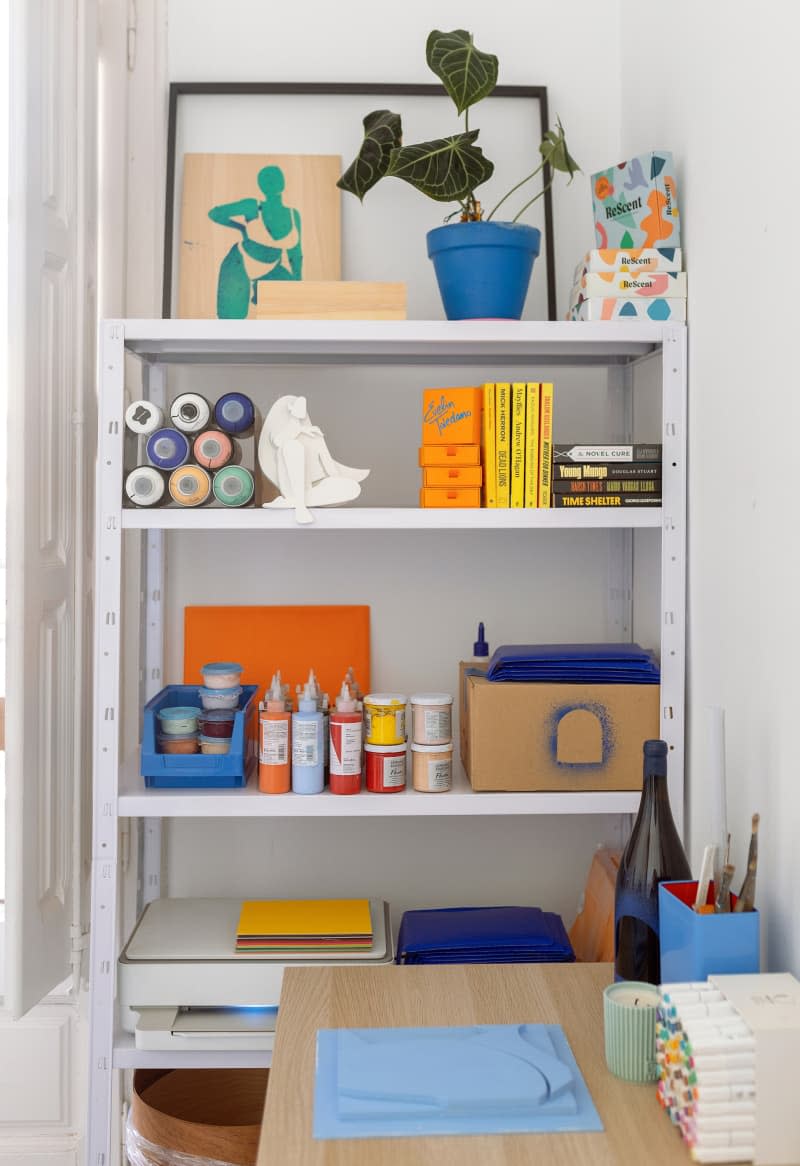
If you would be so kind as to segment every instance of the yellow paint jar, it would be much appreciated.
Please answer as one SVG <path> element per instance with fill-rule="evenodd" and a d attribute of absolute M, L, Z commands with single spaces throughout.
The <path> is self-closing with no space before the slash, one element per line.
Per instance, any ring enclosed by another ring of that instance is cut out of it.
<path fill-rule="evenodd" d="M 404 743 L 406 739 L 406 707 L 407 699 L 405 695 L 390 693 L 375 693 L 364 696 L 365 742 L 372 745 L 396 745 Z"/>

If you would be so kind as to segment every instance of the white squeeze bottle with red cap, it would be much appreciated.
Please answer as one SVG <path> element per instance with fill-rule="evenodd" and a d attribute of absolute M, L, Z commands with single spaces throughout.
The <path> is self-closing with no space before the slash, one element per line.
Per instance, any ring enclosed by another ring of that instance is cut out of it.
<path fill-rule="evenodd" d="M 308 681 L 298 700 L 298 709 L 292 714 L 292 791 L 299 794 L 311 794 L 322 793 L 324 788 L 324 759 L 323 718 L 318 706 L 318 696 Z"/>
<path fill-rule="evenodd" d="M 346 795 L 359 793 L 361 789 L 362 757 L 362 714 L 358 710 L 346 679 L 336 700 L 335 708 L 330 715 L 330 789 L 333 794 Z"/>

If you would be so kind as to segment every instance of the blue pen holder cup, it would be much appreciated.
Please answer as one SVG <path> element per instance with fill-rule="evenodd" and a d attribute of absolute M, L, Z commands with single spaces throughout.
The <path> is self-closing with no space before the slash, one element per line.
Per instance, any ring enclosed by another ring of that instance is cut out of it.
<path fill-rule="evenodd" d="M 705 980 L 710 974 L 758 973 L 760 969 L 760 919 L 758 911 L 736 913 L 700 914 L 693 909 L 698 885 L 696 881 L 664 882 L 659 885 L 659 914 L 661 981 L 667 983 Z M 708 903 L 714 903 L 714 882 L 709 886 Z M 736 901 L 736 895 L 730 894 L 731 909 Z"/>

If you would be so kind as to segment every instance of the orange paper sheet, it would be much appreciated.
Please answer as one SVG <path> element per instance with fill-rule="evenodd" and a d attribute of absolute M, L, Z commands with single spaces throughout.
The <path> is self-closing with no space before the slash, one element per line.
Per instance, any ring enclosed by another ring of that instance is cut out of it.
<path fill-rule="evenodd" d="M 236 937 L 251 936 L 272 937 L 285 940 L 289 937 L 323 937 L 372 936 L 369 899 L 332 899 L 328 900 L 252 900 L 243 902 Z"/>

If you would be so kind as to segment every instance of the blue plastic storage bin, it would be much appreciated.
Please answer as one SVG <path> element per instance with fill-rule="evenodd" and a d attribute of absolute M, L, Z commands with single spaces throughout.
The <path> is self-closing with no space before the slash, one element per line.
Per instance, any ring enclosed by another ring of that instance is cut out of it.
<path fill-rule="evenodd" d="M 235 717 L 230 749 L 227 754 L 206 755 L 202 754 L 164 754 L 156 751 L 157 713 L 164 708 L 190 705 L 197 702 L 198 685 L 168 685 L 145 705 L 141 755 L 141 771 L 147 788 L 178 789 L 240 788 L 244 787 L 257 762 L 257 726 L 255 722 L 257 685 L 243 685 Z"/>
<path fill-rule="evenodd" d="M 700 914 L 692 909 L 697 890 L 697 881 L 662 882 L 659 886 L 659 917 L 661 982 L 668 983 L 706 980 L 709 975 L 724 974 L 757 973 L 760 969 L 759 912 L 755 911 L 738 913 Z M 706 901 L 713 902 L 713 882 Z M 737 897 L 731 895 L 731 907 Z"/>

